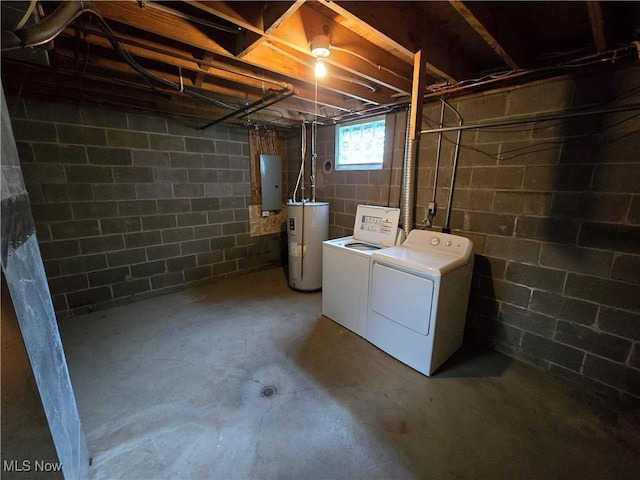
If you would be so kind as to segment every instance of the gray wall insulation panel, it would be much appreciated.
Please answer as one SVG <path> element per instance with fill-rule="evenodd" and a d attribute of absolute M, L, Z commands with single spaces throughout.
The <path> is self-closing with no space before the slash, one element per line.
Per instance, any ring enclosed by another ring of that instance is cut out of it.
<path fill-rule="evenodd" d="M 2 202 L 2 229 L 1 233 L 2 267 L 11 296 L 20 328 L 58 457 L 61 463 L 64 477 L 77 479 L 88 478 L 89 456 L 72 387 L 37 238 L 28 196 L 19 169 L 19 161 L 4 91 L 0 89 L 2 100 L 2 171 L 1 180 Z"/>

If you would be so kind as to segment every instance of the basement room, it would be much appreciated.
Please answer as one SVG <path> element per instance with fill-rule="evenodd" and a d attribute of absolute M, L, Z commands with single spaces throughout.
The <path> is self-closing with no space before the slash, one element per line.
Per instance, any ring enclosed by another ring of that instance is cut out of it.
<path fill-rule="evenodd" d="M 2 357 L 1 454 L 3 479 L 547 479 L 551 478 L 636 479 L 640 470 L 640 2 L 615 1 L 538 2 L 285 0 L 279 1 L 24 1 L 1 1 L 2 161 L 1 165 Z"/>

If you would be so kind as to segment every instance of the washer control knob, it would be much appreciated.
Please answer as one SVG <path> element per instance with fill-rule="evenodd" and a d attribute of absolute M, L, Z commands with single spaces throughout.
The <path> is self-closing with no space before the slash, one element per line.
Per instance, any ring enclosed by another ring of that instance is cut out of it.
<path fill-rule="evenodd" d="M 453 241 L 449 240 L 447 241 L 446 241 L 445 245 L 448 247 L 452 246 L 452 242 Z"/>
<path fill-rule="evenodd" d="M 430 241 L 431 245 L 435 246 L 439 244 L 440 243 L 440 239 L 437 237 L 432 237 Z"/>

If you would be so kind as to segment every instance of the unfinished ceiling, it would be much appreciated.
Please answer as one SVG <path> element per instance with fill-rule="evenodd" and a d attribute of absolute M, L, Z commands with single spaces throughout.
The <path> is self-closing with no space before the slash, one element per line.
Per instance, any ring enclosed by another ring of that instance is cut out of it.
<path fill-rule="evenodd" d="M 637 61 L 640 32 L 640 2 L 592 2 L 365 1 L 212 1 L 162 2 L 135 0 L 92 2 L 39 2 L 25 27 L 15 28 L 30 6 L 30 2 L 2 2 L 3 39 L 2 80 L 6 93 L 158 114 L 196 118 L 204 123 L 261 124 L 289 127 L 317 117 L 321 123 L 340 122 L 367 113 L 384 112 L 410 101 L 414 71 L 414 53 L 421 50 L 426 61 L 426 96 L 448 96 L 491 89 L 584 68 Z M 316 81 L 310 43 L 318 35 L 329 36 L 331 53 L 326 59 L 328 75 Z M 25 52 L 23 46 L 44 43 Z M 34 50 L 46 49 L 47 55 Z"/>

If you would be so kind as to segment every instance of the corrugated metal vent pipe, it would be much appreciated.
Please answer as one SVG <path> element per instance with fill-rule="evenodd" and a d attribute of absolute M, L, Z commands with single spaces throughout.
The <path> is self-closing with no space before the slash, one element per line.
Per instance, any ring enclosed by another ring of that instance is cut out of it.
<path fill-rule="evenodd" d="M 410 135 L 411 108 L 408 108 L 407 116 L 405 146 L 401 188 L 401 197 L 400 204 L 401 214 L 400 219 L 402 228 L 407 235 L 413 229 L 414 221 L 415 185 L 415 177 L 417 152 L 419 143 L 417 139 L 411 140 Z"/>
<path fill-rule="evenodd" d="M 50 14 L 42 19 L 39 23 L 25 27 L 13 32 L 9 31 L 2 31 L 2 43 L 1 50 L 5 51 L 34 46 L 43 45 L 54 39 L 59 34 L 64 30 L 64 28 L 76 18 L 86 12 L 97 14 L 93 6 L 91 1 L 68 1 L 63 3 Z"/>

